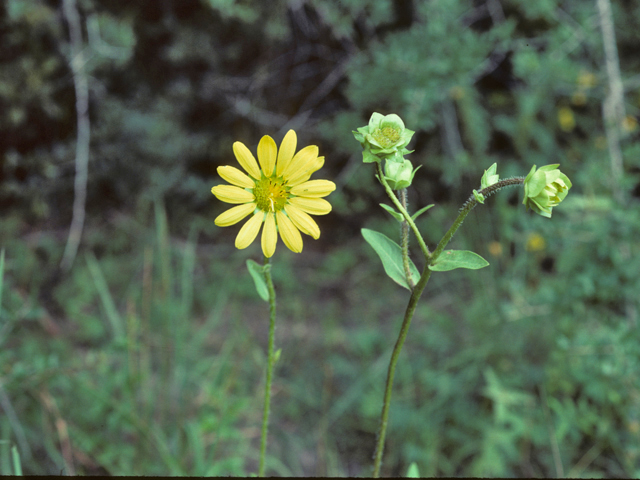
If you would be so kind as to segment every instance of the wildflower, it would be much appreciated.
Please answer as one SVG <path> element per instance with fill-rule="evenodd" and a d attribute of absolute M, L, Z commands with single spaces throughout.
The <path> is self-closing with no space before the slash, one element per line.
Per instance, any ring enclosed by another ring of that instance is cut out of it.
<path fill-rule="evenodd" d="M 586 71 L 582 71 L 578 77 L 577 82 L 580 87 L 587 89 L 593 88 L 597 83 L 597 79 L 596 75 L 590 72 Z"/>
<path fill-rule="evenodd" d="M 488 249 L 490 254 L 495 257 L 501 257 L 503 252 L 503 248 L 500 242 L 494 241 L 493 241 L 488 244 Z"/>
<path fill-rule="evenodd" d="M 525 247 L 526 251 L 533 252 L 541 251 L 545 249 L 546 243 L 544 237 L 538 233 L 532 233 L 528 235 Z"/>
<path fill-rule="evenodd" d="M 561 107 L 558 111 L 558 119 L 560 127 L 563 131 L 568 132 L 572 131 L 575 127 L 576 122 L 574 117 L 573 112 L 569 107 Z"/>
<path fill-rule="evenodd" d="M 254 241 L 263 223 L 261 242 L 263 252 L 266 257 L 271 257 L 275 251 L 278 231 L 286 247 L 297 253 L 302 251 L 303 245 L 300 231 L 317 239 L 320 235 L 319 227 L 309 214 L 322 215 L 331 212 L 331 205 L 323 198 L 335 190 L 335 184 L 327 180 L 309 180 L 310 176 L 324 165 L 324 157 L 318 157 L 318 146 L 306 146 L 295 154 L 297 139 L 294 130 L 289 130 L 282 141 L 279 151 L 274 140 L 269 136 L 262 137 L 257 149 L 258 163 L 244 143 L 236 142 L 232 145 L 235 157 L 248 175 L 233 166 L 220 166 L 217 170 L 220 176 L 232 185 L 220 185 L 212 187 L 212 193 L 221 201 L 238 205 L 220 214 L 215 220 L 217 226 L 231 226 L 251 214 L 250 218 L 241 228 L 236 238 L 235 247 L 243 250 Z"/>
<path fill-rule="evenodd" d="M 557 169 L 559 164 L 542 166 L 537 172 L 535 164 L 525 179 L 524 184 L 525 195 L 522 203 L 542 216 L 551 218 L 552 208 L 558 205 L 566 196 L 572 184 L 568 177 Z"/>
<path fill-rule="evenodd" d="M 572 96 L 571 100 L 574 105 L 578 106 L 582 106 L 586 104 L 587 100 L 586 94 L 585 93 L 581 91 L 576 91 Z"/>
<path fill-rule="evenodd" d="M 628 115 L 623 119 L 622 124 L 623 129 L 627 132 L 633 132 L 637 129 L 638 125 L 638 121 L 637 120 L 634 116 Z"/>
<path fill-rule="evenodd" d="M 371 117 L 368 126 L 362 127 L 353 132 L 355 138 L 361 143 L 363 150 L 363 162 L 367 163 L 380 162 L 382 158 L 394 161 L 400 162 L 404 161 L 403 155 L 412 153 L 404 147 L 410 142 L 411 138 L 415 132 L 405 128 L 404 123 L 398 115 L 392 114 L 384 116 L 374 111 Z"/>

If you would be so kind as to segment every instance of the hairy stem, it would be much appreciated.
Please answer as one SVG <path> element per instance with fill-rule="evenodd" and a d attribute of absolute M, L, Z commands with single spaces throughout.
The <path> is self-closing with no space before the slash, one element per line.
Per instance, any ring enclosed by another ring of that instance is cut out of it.
<path fill-rule="evenodd" d="M 409 243 L 409 226 L 405 218 L 401 225 L 401 246 L 403 265 L 405 276 L 407 280 L 407 284 L 412 292 L 415 285 L 411 273 L 409 262 L 409 253 L 408 249 Z M 398 192 L 401 204 L 406 212 L 407 208 L 407 189 L 405 188 Z"/>
<path fill-rule="evenodd" d="M 379 476 L 387 428 L 391 397 L 396 365 L 404 343 L 406 339 L 417 304 L 426 286 L 431 275 L 429 265 L 433 264 L 449 242 L 468 214 L 478 202 L 473 194 L 461 207 L 459 214 L 451 228 L 447 231 L 433 253 L 427 257 L 427 263 L 418 282 L 412 291 L 396 343 L 393 349 L 388 369 L 379 429 L 374 457 L 373 477 L 377 478 Z M 523 184 L 525 177 L 507 178 L 479 191 L 486 198 L 503 188 Z M 414 231 L 419 241 L 425 243 L 417 228 Z M 397 207 L 402 207 L 394 195 L 389 195 L 398 203 Z M 378 165 L 378 173 L 382 177 L 382 172 Z M 398 208 L 402 212 L 407 210 Z M 389 186 L 384 182 L 385 188 Z"/>
<path fill-rule="evenodd" d="M 262 426 L 258 477 L 263 477 L 265 472 L 265 458 L 267 441 L 268 425 L 270 410 L 270 401 L 272 378 L 274 363 L 274 344 L 275 330 L 276 308 L 276 298 L 275 291 L 271 275 L 271 269 L 270 258 L 264 256 L 264 273 L 269 295 L 270 316 L 268 346 L 268 358 L 265 388 L 263 418 Z"/>
<path fill-rule="evenodd" d="M 470 211 L 476 206 L 478 202 L 473 193 L 460 209 L 459 214 L 453 224 L 440 241 L 431 256 L 429 264 L 431 265 L 435 262 L 460 226 Z M 524 183 L 525 177 L 516 177 L 512 178 L 501 180 L 494 184 L 481 190 L 478 192 L 486 198 L 492 195 L 503 188 L 513 186 L 521 185 Z"/>
<path fill-rule="evenodd" d="M 385 189 L 386 192 L 394 205 L 403 216 L 413 231 L 419 243 L 421 249 L 426 260 L 428 261 L 431 255 L 431 254 L 413 220 L 404 207 L 400 203 L 393 191 L 388 184 L 384 176 L 380 162 L 377 162 L 377 171 L 379 180 Z"/>
<path fill-rule="evenodd" d="M 379 476 L 387 428 L 391 397 L 396 365 L 411 324 L 412 319 L 418 302 L 431 275 L 431 271 L 426 264 L 424 270 L 418 282 L 413 289 L 404 317 L 400 332 L 392 353 L 388 369 L 380 423 L 374 457 L 374 464 L 373 477 L 378 478 Z"/>

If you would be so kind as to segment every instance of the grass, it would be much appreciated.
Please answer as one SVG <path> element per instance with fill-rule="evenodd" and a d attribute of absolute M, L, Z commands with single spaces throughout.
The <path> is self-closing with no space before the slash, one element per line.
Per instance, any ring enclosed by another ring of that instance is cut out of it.
<path fill-rule="evenodd" d="M 51 289 L 48 276 L 62 249 L 55 231 L 21 235 L 19 223 L 5 222 L 0 239 L 7 253 L 0 257 L 0 398 L 0 474 L 30 474 L 247 475 L 257 471 L 268 320 L 267 305 L 258 298 L 244 264 L 247 257 L 260 258 L 258 245 L 241 252 L 214 238 L 206 225 L 195 222 L 183 237 L 170 235 L 165 208 L 157 201 L 148 228 L 126 217 L 109 226 L 109 241 L 104 240 L 105 227 L 89 227 L 86 240 L 94 246 L 80 254 L 70 276 Z M 576 475 L 628 476 L 639 470 L 640 449 L 633 435 L 638 390 L 631 377 L 637 333 L 631 328 L 587 320 L 588 335 L 569 315 L 575 307 L 560 298 L 553 308 L 536 303 L 536 295 L 550 302 L 545 284 L 554 278 L 538 269 L 535 257 L 523 255 L 492 261 L 495 270 L 435 276 L 418 310 L 397 372 L 383 472 L 403 477 L 413 461 L 422 475 L 526 476 L 558 475 L 558 468 Z M 358 237 L 320 254 L 309 241 L 302 256 L 280 249 L 272 271 L 279 298 L 276 348 L 283 350 L 275 372 L 267 474 L 285 476 L 369 476 L 386 367 L 407 294 L 383 275 L 374 255 Z M 613 398 L 601 391 L 623 391 L 629 394 Z M 587 348 L 596 353 L 576 357 Z"/>

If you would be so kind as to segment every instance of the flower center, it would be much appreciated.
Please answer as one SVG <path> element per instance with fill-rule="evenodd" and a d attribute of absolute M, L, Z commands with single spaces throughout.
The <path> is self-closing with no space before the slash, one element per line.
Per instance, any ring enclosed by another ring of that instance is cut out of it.
<path fill-rule="evenodd" d="M 559 198 L 559 194 L 563 193 L 567 188 L 563 181 L 558 179 L 551 184 L 546 186 L 545 189 L 550 200 L 555 205 L 554 206 L 560 203 L 561 199 Z"/>
<path fill-rule="evenodd" d="M 253 190 L 257 206 L 261 210 L 267 212 L 275 212 L 283 209 L 289 196 L 287 190 L 284 185 L 282 178 L 268 177 L 264 177 L 255 183 L 256 185 Z"/>
<path fill-rule="evenodd" d="M 388 148 L 393 146 L 397 143 L 401 136 L 401 132 L 398 129 L 391 126 L 386 126 L 380 129 L 376 129 L 372 135 L 375 140 L 383 147 Z"/>

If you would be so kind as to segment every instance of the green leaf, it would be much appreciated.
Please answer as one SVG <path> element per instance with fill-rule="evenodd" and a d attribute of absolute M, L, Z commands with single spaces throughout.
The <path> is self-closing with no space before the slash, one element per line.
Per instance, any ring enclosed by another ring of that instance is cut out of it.
<path fill-rule="evenodd" d="M 402 222 L 404 219 L 403 215 L 398 212 L 392 207 L 389 206 L 385 204 L 381 204 L 379 205 L 395 218 L 398 222 Z"/>
<path fill-rule="evenodd" d="M 279 360 L 281 355 L 282 349 L 280 348 L 274 353 L 274 357 L 273 362 L 275 365 Z"/>
<path fill-rule="evenodd" d="M 429 269 L 433 271 L 448 271 L 460 268 L 472 269 L 474 270 L 482 268 L 489 265 L 487 261 L 479 255 L 471 251 L 449 250 L 445 250 L 437 259 L 434 264 L 429 266 Z"/>
<path fill-rule="evenodd" d="M 419 210 L 411 216 L 412 220 L 414 220 L 415 221 L 420 215 L 428 210 L 434 206 L 436 204 L 431 204 Z"/>
<path fill-rule="evenodd" d="M 416 462 L 412 462 L 409 467 L 407 473 L 406 477 L 409 478 L 420 478 L 419 470 L 417 465 Z"/>
<path fill-rule="evenodd" d="M 481 189 L 486 188 L 498 182 L 499 180 L 499 175 L 496 174 L 497 168 L 497 163 L 494 163 L 485 171 L 481 179 Z"/>
<path fill-rule="evenodd" d="M 478 191 L 474 189 L 473 192 L 473 194 L 475 198 L 479 203 L 484 204 L 485 197 L 480 193 Z"/>
<path fill-rule="evenodd" d="M 18 476 L 22 476 L 23 475 L 22 471 L 22 467 L 19 453 L 17 448 L 14 444 L 11 449 L 12 460 L 13 466 L 13 471 L 14 475 Z"/>
<path fill-rule="evenodd" d="M 372 247 L 381 259 L 385 271 L 390 278 L 404 288 L 410 289 L 405 276 L 402 259 L 401 247 L 386 236 L 378 232 L 368 229 L 362 228 L 361 232 L 364 238 Z M 412 279 L 417 280 L 420 275 L 414 263 L 409 258 L 410 270 Z"/>
<path fill-rule="evenodd" d="M 258 294 L 266 303 L 268 301 L 269 297 L 267 286 L 264 277 L 264 267 L 256 262 L 249 259 L 246 263 L 248 270 L 254 281 L 255 287 Z"/>

